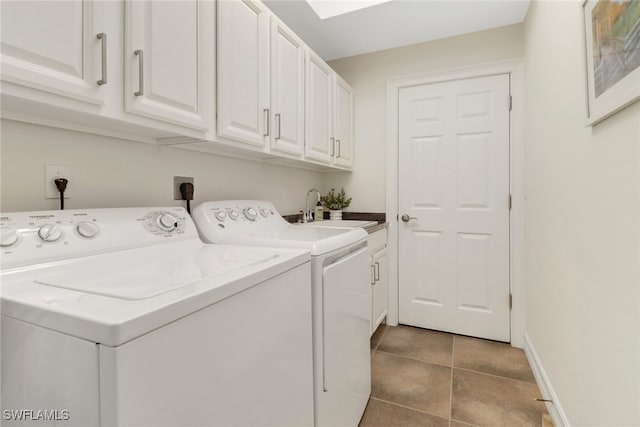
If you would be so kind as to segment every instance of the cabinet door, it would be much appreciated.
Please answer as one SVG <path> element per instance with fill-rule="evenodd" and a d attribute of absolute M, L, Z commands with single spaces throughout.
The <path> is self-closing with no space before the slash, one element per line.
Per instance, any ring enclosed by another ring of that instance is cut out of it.
<path fill-rule="evenodd" d="M 385 248 L 375 254 L 372 258 L 372 271 L 373 275 L 372 286 L 372 301 L 371 334 L 375 331 L 387 314 L 387 296 L 388 284 L 387 261 L 387 249 Z"/>
<path fill-rule="evenodd" d="M 104 17 L 102 11 L 102 2 L 83 1 L 2 1 L 1 6 L 1 80 L 57 95 L 99 105 L 104 103 L 106 88 L 97 82 L 102 79 L 102 44 L 107 42 L 106 38 L 97 38 L 104 30 Z"/>
<path fill-rule="evenodd" d="M 218 120 L 217 127 L 219 135 L 261 147 L 265 146 L 267 138 L 271 132 L 269 94 L 269 21 L 270 13 L 262 3 L 248 0 L 218 1 L 218 74 Z"/>
<path fill-rule="evenodd" d="M 353 164 L 353 100 L 351 87 L 343 80 L 336 75 L 335 95 L 336 99 L 335 106 L 335 145 L 334 164 L 340 166 L 351 168 Z"/>
<path fill-rule="evenodd" d="M 271 101 L 273 124 L 271 136 L 271 151 L 297 155 L 302 155 L 304 147 L 304 43 L 274 17 L 272 17 L 271 32 Z"/>
<path fill-rule="evenodd" d="M 213 91 L 214 30 L 215 8 L 213 3 L 205 0 L 163 1 L 159 0 L 147 1 L 128 0 L 125 4 L 125 108 L 129 112 L 200 130 L 206 130 L 211 120 L 210 114 L 214 96 Z"/>
<path fill-rule="evenodd" d="M 333 138 L 334 78 L 334 72 L 322 59 L 312 52 L 307 51 L 305 65 L 305 157 L 328 164 L 332 163 Z"/>

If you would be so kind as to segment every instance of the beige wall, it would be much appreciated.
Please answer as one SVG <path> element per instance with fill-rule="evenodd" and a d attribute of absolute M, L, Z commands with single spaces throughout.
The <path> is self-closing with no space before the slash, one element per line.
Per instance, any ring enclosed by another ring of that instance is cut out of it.
<path fill-rule="evenodd" d="M 326 182 L 329 186 L 344 187 L 353 200 L 349 211 L 372 211 L 381 212 L 385 210 L 386 186 L 386 85 L 389 78 L 413 74 L 430 72 L 522 57 L 524 52 L 522 25 L 513 25 L 505 27 L 398 48 L 333 61 L 329 64 L 354 88 L 355 169 L 351 174 L 341 173 L 329 174 Z"/>
<path fill-rule="evenodd" d="M 168 147 L 139 143 L 11 121 L 3 120 L 1 134 L 0 212 L 31 210 L 56 209 L 59 201 L 44 199 L 44 164 L 65 165 L 70 167 L 73 179 L 69 185 L 73 196 L 66 204 L 66 208 L 116 207 L 127 206 L 176 206 L 185 203 L 173 200 L 173 176 L 193 176 L 195 180 L 195 194 L 193 206 L 207 200 L 234 199 L 241 198 L 271 200 L 283 214 L 296 213 L 304 207 L 304 195 L 312 186 L 321 189 L 323 174 L 297 169 L 217 156 Z"/>
<path fill-rule="evenodd" d="M 638 239 L 640 210 L 639 196 L 640 102 L 593 127 L 585 127 L 585 75 L 583 55 L 582 1 L 568 2 L 535 2 L 531 5 L 525 22 L 526 86 L 526 234 L 527 332 L 571 425 L 578 426 L 604 426 L 639 425 L 640 384 Z"/>

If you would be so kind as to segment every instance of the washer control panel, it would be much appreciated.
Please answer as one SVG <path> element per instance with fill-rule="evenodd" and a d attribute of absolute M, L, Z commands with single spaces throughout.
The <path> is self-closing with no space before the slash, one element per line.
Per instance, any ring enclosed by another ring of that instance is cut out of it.
<path fill-rule="evenodd" d="M 233 234 L 270 231 L 289 225 L 281 216 L 272 203 L 265 201 L 241 200 L 234 200 L 230 201 L 224 201 L 206 202 L 196 207 L 193 211 L 193 218 L 200 232 L 201 237 L 207 242 L 220 243 L 228 236 Z"/>
<path fill-rule="evenodd" d="M 158 243 L 167 239 L 197 238 L 197 230 L 185 209 L 172 208 L 132 208 L 75 210 L 5 213 L 0 214 L 0 267 L 4 269 L 83 256 L 110 251 L 140 247 Z"/>

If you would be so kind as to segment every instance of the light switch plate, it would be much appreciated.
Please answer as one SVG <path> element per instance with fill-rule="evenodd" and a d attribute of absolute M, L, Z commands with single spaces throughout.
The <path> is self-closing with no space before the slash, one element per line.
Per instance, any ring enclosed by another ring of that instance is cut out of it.
<path fill-rule="evenodd" d="M 45 199 L 59 199 L 60 195 L 58 190 L 53 180 L 57 178 L 66 178 L 69 182 L 65 191 L 64 196 L 65 200 L 71 198 L 73 185 L 74 185 L 69 166 L 55 165 L 45 165 L 45 180 L 44 184 L 45 188 Z"/>

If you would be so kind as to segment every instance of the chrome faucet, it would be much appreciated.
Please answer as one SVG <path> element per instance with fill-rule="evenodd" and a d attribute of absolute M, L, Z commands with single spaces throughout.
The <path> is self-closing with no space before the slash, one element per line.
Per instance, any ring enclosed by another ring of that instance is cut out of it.
<path fill-rule="evenodd" d="M 310 210 L 309 204 L 309 200 L 308 199 L 310 194 L 314 192 L 317 194 L 317 202 L 321 202 L 321 195 L 320 193 L 317 189 L 313 188 L 307 192 L 305 199 L 305 206 L 306 208 L 303 214 L 302 222 L 305 223 L 314 221 L 313 214 L 313 206 Z"/>

